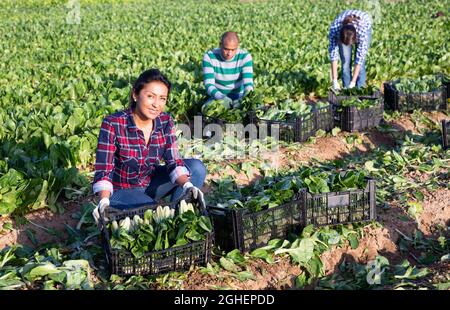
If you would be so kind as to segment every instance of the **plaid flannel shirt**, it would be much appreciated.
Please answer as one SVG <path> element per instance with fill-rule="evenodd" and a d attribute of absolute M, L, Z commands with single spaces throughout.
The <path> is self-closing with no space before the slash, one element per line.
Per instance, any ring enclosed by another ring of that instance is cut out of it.
<path fill-rule="evenodd" d="M 100 130 L 97 148 L 93 189 L 94 193 L 104 190 L 113 191 L 119 189 L 133 188 L 137 187 L 144 188 L 149 185 L 156 165 L 160 165 L 160 159 L 164 160 L 173 184 L 180 175 L 190 175 L 179 154 L 176 142 L 175 129 L 173 121 L 170 115 L 162 112 L 155 120 L 155 125 L 148 144 L 146 145 L 143 132 L 135 125 L 130 109 L 107 116 L 103 121 Z"/>
<path fill-rule="evenodd" d="M 357 40 L 358 41 L 355 59 L 355 63 L 362 65 L 364 62 L 366 55 L 368 51 L 368 36 L 372 26 L 372 22 L 370 16 L 366 13 L 361 11 L 355 10 L 347 10 L 337 16 L 333 23 L 331 24 L 329 32 L 329 56 L 331 61 L 334 61 L 338 59 L 338 43 L 340 38 L 340 34 L 342 27 L 342 23 L 345 18 L 350 15 L 354 15 L 359 17 L 360 19 L 352 23 L 356 30 Z"/>

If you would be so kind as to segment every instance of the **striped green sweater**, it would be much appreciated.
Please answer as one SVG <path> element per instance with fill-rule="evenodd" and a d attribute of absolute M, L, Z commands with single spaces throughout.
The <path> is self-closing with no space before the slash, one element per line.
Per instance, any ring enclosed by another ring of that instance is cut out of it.
<path fill-rule="evenodd" d="M 231 60 L 227 61 L 223 60 L 220 48 L 216 48 L 205 53 L 202 61 L 204 81 L 207 94 L 215 99 L 221 99 L 227 96 L 234 100 L 242 97 L 244 94 L 253 89 L 253 61 L 250 53 L 244 50 L 238 49 L 236 54 Z"/>

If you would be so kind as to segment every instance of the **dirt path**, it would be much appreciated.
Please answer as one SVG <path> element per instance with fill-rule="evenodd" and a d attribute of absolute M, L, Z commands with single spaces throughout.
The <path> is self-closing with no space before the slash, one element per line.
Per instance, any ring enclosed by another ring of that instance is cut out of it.
<path fill-rule="evenodd" d="M 12 218 L 6 217 L 0 218 L 0 225 L 7 221 L 11 221 L 13 224 L 13 229 L 7 233 L 0 236 L 0 249 L 17 243 L 34 247 L 47 243 L 60 241 L 67 237 L 65 227 L 67 226 L 76 227 L 79 220 L 74 218 L 74 215 L 80 211 L 80 206 L 86 202 L 91 201 L 93 197 L 89 197 L 78 203 L 71 202 L 66 205 L 63 214 L 54 213 L 48 209 L 37 210 L 37 211 L 27 214 L 25 217 L 28 223 L 21 225 L 15 222 Z M 29 235 L 31 231 L 37 243 L 33 243 Z M 53 230 L 60 233 L 53 233 Z"/>

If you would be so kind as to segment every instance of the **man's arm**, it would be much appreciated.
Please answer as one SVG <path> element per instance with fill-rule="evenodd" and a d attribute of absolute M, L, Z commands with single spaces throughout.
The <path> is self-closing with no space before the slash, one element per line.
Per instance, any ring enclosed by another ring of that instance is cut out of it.
<path fill-rule="evenodd" d="M 223 93 L 219 91 L 215 85 L 214 67 L 213 66 L 211 62 L 211 60 L 207 52 L 206 54 L 205 52 L 202 63 L 203 71 L 204 84 L 208 95 L 213 98 L 217 100 L 222 99 L 226 97 Z"/>
<path fill-rule="evenodd" d="M 244 93 L 248 93 L 254 89 L 253 76 L 253 62 L 252 57 L 250 53 L 248 53 L 244 59 L 243 62 L 242 74 L 244 90 Z"/>

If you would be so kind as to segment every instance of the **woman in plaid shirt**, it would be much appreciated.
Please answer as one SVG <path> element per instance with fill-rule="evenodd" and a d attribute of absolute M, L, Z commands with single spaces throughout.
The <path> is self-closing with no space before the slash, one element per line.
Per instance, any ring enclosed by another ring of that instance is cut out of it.
<path fill-rule="evenodd" d="M 93 214 L 97 221 L 100 213 L 108 206 L 120 209 L 133 208 L 154 203 L 166 195 L 171 194 L 171 201 L 178 199 L 188 188 L 192 188 L 195 197 L 203 200 L 203 194 L 199 189 L 203 185 L 206 175 L 206 168 L 200 160 L 194 159 L 182 159 L 178 151 L 173 120 L 168 113 L 163 112 L 169 96 L 171 84 L 165 76 L 157 69 L 151 69 L 142 73 L 133 85 L 130 97 L 130 108 L 108 116 L 103 120 L 99 135 L 96 155 L 95 174 L 93 184 L 93 191 L 100 196 L 100 202 Z M 161 160 L 165 160 L 165 165 L 160 165 Z"/>
<path fill-rule="evenodd" d="M 371 40 L 372 32 L 372 24 L 370 16 L 364 12 L 356 10 L 348 10 L 338 15 L 330 27 L 329 36 L 329 55 L 331 63 L 332 80 L 334 89 L 339 90 L 340 88 L 338 81 L 337 66 L 337 60 L 339 54 L 342 64 L 342 77 L 344 88 L 365 87 L 366 76 L 365 63 L 366 57 Z M 352 63 L 353 45 L 356 45 L 354 61 L 355 65 L 352 74 L 351 67 Z"/>

